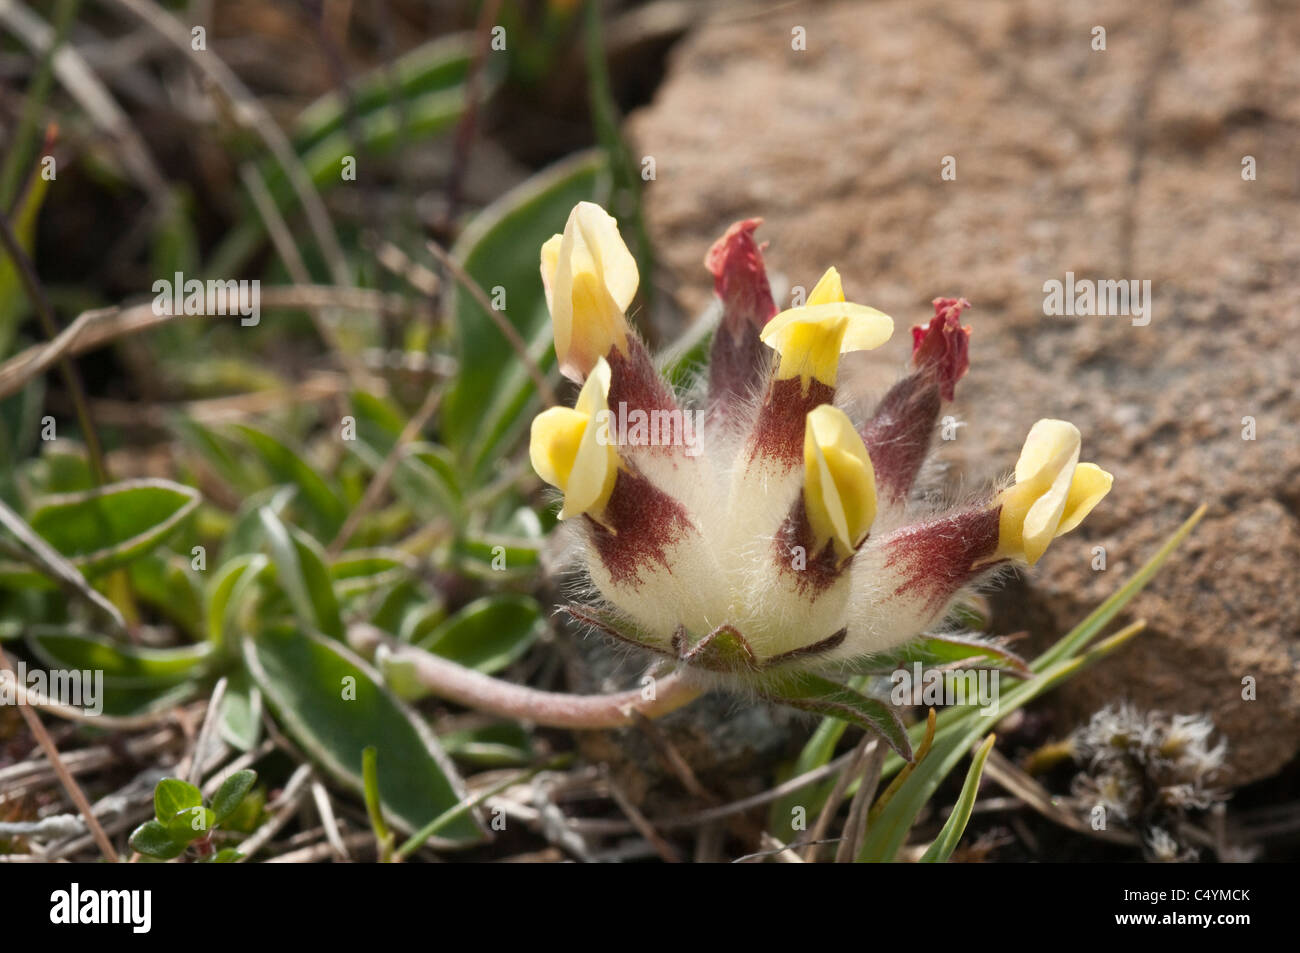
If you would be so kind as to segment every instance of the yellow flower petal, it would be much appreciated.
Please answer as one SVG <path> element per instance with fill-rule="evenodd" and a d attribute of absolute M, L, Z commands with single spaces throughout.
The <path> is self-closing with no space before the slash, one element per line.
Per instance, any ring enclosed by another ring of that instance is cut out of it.
<path fill-rule="evenodd" d="M 845 298 L 842 285 L 842 281 L 837 269 L 832 266 L 825 272 L 806 299 L 805 304 L 810 305 L 844 302 Z"/>
<path fill-rule="evenodd" d="M 543 480 L 563 491 L 568 484 L 581 443 L 590 419 L 572 408 L 552 407 L 539 414 L 532 422 L 530 441 L 530 459 L 535 470 Z"/>
<path fill-rule="evenodd" d="M 1076 427 L 1066 421 L 1043 419 L 1036 423 L 1027 437 L 1016 466 L 1016 483 L 1000 496 L 1001 507 L 998 557 L 1020 559 L 1032 565 L 1039 560 L 1052 540 L 1075 528 L 1110 489 L 1111 475 L 1092 464 L 1079 464 L 1080 436 Z"/>
<path fill-rule="evenodd" d="M 878 310 L 847 302 L 826 302 L 809 304 L 784 311 L 773 317 L 761 331 L 761 340 L 781 355 L 776 379 L 800 378 L 806 392 L 809 379 L 816 379 L 829 386 L 835 386 L 840 354 L 854 351 L 874 349 L 889 340 L 893 330 L 893 320 Z"/>
<path fill-rule="evenodd" d="M 558 266 L 559 252 L 563 239 L 563 235 L 555 234 L 542 245 L 541 252 L 541 273 L 548 311 L 552 311 L 552 290 Z"/>
<path fill-rule="evenodd" d="M 530 440 L 530 459 L 539 477 L 564 492 L 564 504 L 559 518 L 564 519 L 587 513 L 598 519 L 607 504 L 617 476 L 619 458 L 608 431 L 608 412 L 607 398 L 611 377 L 608 363 L 602 358 L 597 361 L 581 391 L 575 408 L 552 407 L 538 415 L 533 421 Z"/>
<path fill-rule="evenodd" d="M 1076 469 L 1070 487 L 1062 519 L 1057 531 L 1057 535 L 1063 535 L 1076 527 L 1109 492 L 1113 483 L 1113 475 L 1092 463 L 1080 463 Z"/>
<path fill-rule="evenodd" d="M 818 550 L 828 540 L 833 540 L 841 560 L 854 553 L 868 534 L 876 514 L 876 500 L 874 472 L 866 447 L 846 414 L 830 405 L 820 405 L 807 415 L 804 448 L 805 463 L 804 498 L 805 508 Z"/>
<path fill-rule="evenodd" d="M 556 350 L 562 371 L 573 380 L 583 380 L 598 359 L 607 355 L 612 348 L 626 349 L 627 326 L 624 312 L 634 298 L 639 280 L 635 260 L 621 239 L 615 220 L 597 204 L 582 201 L 571 212 L 562 235 L 550 238 L 541 248 L 541 272 L 552 318 Z"/>

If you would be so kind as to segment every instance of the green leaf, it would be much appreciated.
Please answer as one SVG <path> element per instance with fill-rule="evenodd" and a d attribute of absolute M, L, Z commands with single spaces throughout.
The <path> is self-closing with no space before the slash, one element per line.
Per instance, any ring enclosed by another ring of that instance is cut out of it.
<path fill-rule="evenodd" d="M 234 863 L 242 859 L 244 855 L 235 848 L 223 848 L 211 857 L 210 863 Z"/>
<path fill-rule="evenodd" d="M 186 842 L 178 842 L 174 839 L 166 826 L 157 820 L 150 820 L 136 828 L 130 836 L 129 843 L 133 850 L 144 855 L 165 860 L 177 857 L 185 850 Z"/>
<path fill-rule="evenodd" d="M 50 669 L 103 671 L 104 685 L 113 687 L 154 689 L 176 685 L 201 675 L 211 654 L 211 646 L 207 643 L 171 648 L 154 648 L 120 645 L 69 627 L 39 626 L 28 629 L 26 641 L 33 653 Z"/>
<path fill-rule="evenodd" d="M 266 507 L 283 520 L 284 512 L 299 491 L 293 486 L 270 486 L 249 495 L 244 499 L 235 515 L 233 522 L 225 532 L 216 565 L 224 565 L 234 558 L 257 552 L 262 548 L 264 532 L 259 511 Z"/>
<path fill-rule="evenodd" d="M 197 805 L 179 810 L 168 820 L 164 822 L 168 832 L 174 841 L 188 843 L 204 836 L 212 831 L 216 823 L 215 814 L 212 809 L 202 805 Z"/>
<path fill-rule="evenodd" d="M 318 469 L 301 458 L 296 452 L 274 437 L 245 425 L 234 425 L 236 429 L 269 469 L 276 480 L 294 485 L 300 490 L 300 497 L 307 509 L 307 514 L 322 537 L 334 538 L 347 516 L 346 504 L 319 474 Z"/>
<path fill-rule="evenodd" d="M 245 659 L 251 674 L 291 735 L 329 773 L 359 794 L 362 790 L 362 750 L 370 744 L 379 749 L 379 783 L 385 816 L 406 833 L 418 830 L 458 803 L 466 791 L 453 765 L 423 721 L 383 685 L 376 672 L 342 644 L 315 634 L 284 627 L 273 627 L 243 641 Z M 473 816 L 461 816 L 443 832 L 448 841 L 461 844 L 479 840 L 483 834 Z"/>
<path fill-rule="evenodd" d="M 344 554 L 330 565 L 329 570 L 337 594 L 341 597 L 349 597 L 367 593 L 394 585 L 414 572 L 417 565 L 415 560 L 398 550 L 377 548 L 372 550 L 353 550 Z"/>
<path fill-rule="evenodd" d="M 244 798 L 253 787 L 257 779 L 257 773 L 249 768 L 234 773 L 224 780 L 213 797 L 212 806 L 216 823 L 221 823 L 238 809 Z"/>
<path fill-rule="evenodd" d="M 475 600 L 447 619 L 416 643 L 420 647 L 465 666 L 487 674 L 498 672 L 520 658 L 536 640 L 545 627 L 540 606 L 532 597 L 513 595 L 498 595 Z"/>
<path fill-rule="evenodd" d="M 267 472 L 257 462 L 242 459 L 236 441 L 190 418 L 177 415 L 171 419 L 171 428 L 186 446 L 218 477 L 239 493 L 247 495 L 266 490 Z"/>
<path fill-rule="evenodd" d="M 189 568 L 189 561 L 173 554 L 165 555 L 155 552 L 134 560 L 128 568 L 132 590 L 139 603 L 147 605 L 174 622 L 189 636 L 195 638 L 203 638 L 202 611 L 203 592 L 197 578 Z"/>
<path fill-rule="evenodd" d="M 995 741 L 995 736 L 991 734 L 974 754 L 962 789 L 952 812 L 936 839 L 925 852 L 920 863 L 940 863 L 947 862 L 959 842 L 969 820 L 977 796 L 982 770 Z"/>
<path fill-rule="evenodd" d="M 439 624 L 446 615 L 442 594 L 422 580 L 411 578 L 397 583 L 385 594 L 371 616 L 369 621 L 378 628 L 406 642 L 415 642 Z"/>
<path fill-rule="evenodd" d="M 202 795 L 200 790 L 192 784 L 175 778 L 165 778 L 156 785 L 154 796 L 155 816 L 160 822 L 168 823 L 179 813 L 194 807 L 202 806 Z"/>
<path fill-rule="evenodd" d="M 260 690 L 252 684 L 245 670 L 240 668 L 228 676 L 227 689 L 223 699 L 219 725 L 221 736 L 226 742 L 241 751 L 248 752 L 253 750 L 261 740 L 262 722 L 262 696 Z"/>
<path fill-rule="evenodd" d="M 762 693 L 776 702 L 799 709 L 833 717 L 854 724 L 880 736 L 904 759 L 911 759 L 911 745 L 906 732 L 893 708 L 889 705 L 861 694 L 853 688 L 807 672 L 795 672 L 770 679 L 769 684 L 762 689 Z"/>
<path fill-rule="evenodd" d="M 995 641 L 976 636 L 948 633 L 924 636 L 888 656 L 877 656 L 869 660 L 874 671 L 890 671 L 919 662 L 924 666 L 936 666 L 985 659 L 988 665 L 1001 668 L 1020 677 L 1030 677 L 1032 673 L 1026 662 L 1018 655 Z"/>
<path fill-rule="evenodd" d="M 38 502 L 28 521 L 31 528 L 86 576 L 97 575 L 124 564 L 156 547 L 192 513 L 201 498 L 196 490 L 168 481 L 156 479 L 139 479 L 114 484 L 91 491 L 48 497 Z M 45 579 L 25 567 L 10 563 L 0 563 L 0 584 L 50 585 Z"/>
<path fill-rule="evenodd" d="M 350 403 L 357 426 L 357 438 L 376 452 L 381 459 L 391 451 L 408 420 L 407 415 L 394 402 L 364 390 L 355 390 L 350 393 Z"/>
<path fill-rule="evenodd" d="M 345 130 L 348 115 L 366 115 L 381 109 L 391 108 L 394 98 L 401 102 L 432 92 L 457 91 L 462 87 L 468 72 L 473 50 L 471 36 L 461 34 L 442 37 L 426 43 L 352 80 L 346 98 L 336 92 L 326 94 L 304 108 L 294 124 L 293 135 L 295 146 L 300 152 L 309 148 L 330 134 Z"/>
<path fill-rule="evenodd" d="M 206 620 L 207 637 L 214 647 L 221 648 L 231 643 L 232 638 L 238 634 L 238 615 L 249 596 L 256 588 L 259 579 L 270 569 L 271 564 L 267 555 L 258 554 L 237 557 L 222 566 L 210 584 L 207 597 Z"/>
<path fill-rule="evenodd" d="M 485 535 L 462 538 L 456 541 L 455 552 L 458 569 L 482 578 L 499 579 L 503 574 L 532 573 L 540 563 L 541 541 L 519 537 Z"/>
<path fill-rule="evenodd" d="M 554 363 L 554 351 L 539 271 L 540 246 L 553 234 L 562 231 L 570 211 L 579 201 L 597 199 L 605 181 L 605 162 L 598 153 L 583 153 L 552 166 L 505 194 L 471 221 L 451 251 L 483 289 L 502 288 L 506 291 L 505 317 L 517 329 L 533 355 L 544 368 Z M 532 381 L 493 322 L 471 295 L 456 289 L 455 309 L 460 373 L 444 400 L 442 418 L 445 443 L 457 454 L 463 473 L 476 480 L 485 473 L 488 463 L 506 449 L 527 423 L 527 404 L 535 396 Z"/>
<path fill-rule="evenodd" d="M 295 528 L 291 531 L 269 508 L 263 508 L 261 515 L 271 557 L 277 569 L 279 582 L 289 597 L 299 618 L 307 625 L 337 639 L 343 638 L 343 625 L 339 606 L 325 561 L 324 551 L 315 540 Z"/>
<path fill-rule="evenodd" d="M 402 448 L 398 465 L 392 476 L 392 487 L 397 496 L 423 520 L 433 520 L 446 517 L 458 526 L 462 518 L 460 511 L 462 498 L 450 452 L 447 448 L 424 442 L 414 442 Z M 388 451 L 379 451 L 360 435 L 356 441 L 347 441 L 347 447 L 371 473 L 378 472 Z"/>

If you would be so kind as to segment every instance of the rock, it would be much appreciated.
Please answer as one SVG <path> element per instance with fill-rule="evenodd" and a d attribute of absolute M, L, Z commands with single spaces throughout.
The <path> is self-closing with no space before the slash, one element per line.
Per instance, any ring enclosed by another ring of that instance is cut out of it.
<path fill-rule="evenodd" d="M 687 311 L 698 309 L 711 291 L 701 260 L 710 242 L 734 219 L 762 215 L 769 265 L 807 289 L 831 263 L 840 268 L 850 298 L 894 314 L 899 330 L 881 350 L 845 359 L 859 387 L 877 396 L 898 376 L 909 351 L 907 327 L 928 316 L 934 296 L 962 295 L 972 300 L 972 366 L 953 407 L 965 424 L 939 452 L 954 486 L 975 484 L 1008 471 L 1032 422 L 1043 415 L 1073 420 L 1084 433 L 1084 455 L 1115 473 L 1115 489 L 1078 532 L 1057 542 L 1037 568 L 1003 592 L 998 631 L 1033 622 L 1036 646 L 1047 643 L 1114 590 L 1202 500 L 1211 507 L 1199 530 L 1128 613 L 1151 628 L 1116 657 L 1052 694 L 1064 731 L 1098 705 L 1121 698 L 1177 712 L 1210 711 L 1230 741 L 1233 786 L 1271 775 L 1300 751 L 1300 440 L 1300 404 L 1293 383 L 1300 330 L 1300 178 L 1300 71 L 1294 66 L 1300 9 L 1250 2 L 1058 4 L 899 2 L 790 4 L 762 18 L 721 17 L 703 25 L 678 47 L 656 101 L 628 121 L 638 154 L 655 156 L 658 175 L 646 194 L 650 231 Z M 1045 316 L 1044 282 L 1076 278 L 1150 280 L 1152 317 L 1144 327 L 1127 316 Z M 1097 545 L 1106 548 L 1105 572 L 1090 568 Z M 806 31 L 807 50 L 791 49 L 795 26 Z M 1241 699 L 1246 676 L 1257 683 L 1257 701 Z M 956 179 L 940 178 L 945 156 L 955 160 Z M 1106 30 L 1106 50 L 1092 49 L 1097 25 Z M 1256 179 L 1242 178 L 1245 156 L 1254 158 Z M 1256 439 L 1242 439 L 1252 417 Z"/>

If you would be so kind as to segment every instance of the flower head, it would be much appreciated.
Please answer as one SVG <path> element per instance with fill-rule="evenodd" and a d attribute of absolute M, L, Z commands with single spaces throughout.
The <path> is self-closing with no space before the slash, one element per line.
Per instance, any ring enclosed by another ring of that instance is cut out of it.
<path fill-rule="evenodd" d="M 564 492 L 564 502 L 560 515 L 561 520 L 586 513 L 599 520 L 612 493 L 619 466 L 619 456 L 608 435 L 608 395 L 611 378 L 609 365 L 603 357 L 598 359 L 580 392 L 575 408 L 553 407 L 536 416 L 531 427 L 530 456 L 534 469 L 545 481 Z"/>
<path fill-rule="evenodd" d="M 541 273 L 547 301 L 552 317 L 556 351 L 562 373 L 580 383 L 602 357 L 607 357 L 612 348 L 626 353 L 628 330 L 624 313 L 636 294 L 639 278 L 636 262 L 621 238 L 616 221 L 598 204 L 583 202 L 574 207 L 562 232 L 549 239 L 541 248 Z"/>
<path fill-rule="evenodd" d="M 807 395 L 812 379 L 830 387 L 835 387 L 840 354 L 873 349 L 885 343 L 892 336 L 893 320 L 878 310 L 846 301 L 839 273 L 832 267 L 823 275 L 803 305 L 779 313 L 769 321 L 762 332 L 761 339 L 780 354 L 780 361 L 776 374 L 776 380 L 799 379 L 803 393 Z"/>
<path fill-rule="evenodd" d="M 1081 441 L 1078 429 L 1067 421 L 1042 419 L 1031 428 L 1015 468 L 1015 484 L 1002 494 L 998 551 L 1000 557 L 1020 560 L 1032 565 L 1039 560 L 1052 540 L 1074 529 L 1109 491 L 1113 480 L 1112 475 L 1091 463 L 1078 463 Z"/>
<path fill-rule="evenodd" d="M 531 456 L 539 476 L 564 492 L 565 528 L 595 598 L 567 610 L 581 622 L 655 653 L 713 683 L 740 681 L 745 689 L 808 710 L 821 711 L 807 681 L 833 688 L 835 712 L 874 729 L 908 757 L 908 740 L 894 716 L 827 676 L 870 669 L 873 659 L 944 625 L 951 607 L 998 564 L 1036 561 L 1052 538 L 1076 526 L 1109 489 L 1110 475 L 1078 460 L 1079 432 L 1061 421 L 1039 421 L 1020 458 L 1014 487 L 940 508 L 910 492 L 929 450 L 935 416 L 968 364 L 962 299 L 942 299 L 929 326 L 915 338 L 914 370 L 888 390 L 870 418 L 859 421 L 835 405 L 840 354 L 879 346 L 889 339 L 894 322 L 883 313 L 846 301 L 839 272 L 829 268 L 805 303 L 774 316 L 753 219 L 735 223 L 705 259 L 727 316 L 710 345 L 706 394 L 676 394 L 622 314 L 635 289 L 635 270 L 608 214 L 581 204 L 542 255 L 559 356 L 569 374 L 587 378 L 575 407 L 545 410 L 533 424 Z M 657 439 L 648 447 L 636 434 L 692 434 L 690 452 Z"/>

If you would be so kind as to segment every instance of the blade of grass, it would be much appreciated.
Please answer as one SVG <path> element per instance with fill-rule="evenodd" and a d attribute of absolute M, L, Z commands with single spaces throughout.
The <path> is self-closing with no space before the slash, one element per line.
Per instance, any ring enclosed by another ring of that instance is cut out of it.
<path fill-rule="evenodd" d="M 996 739 L 991 733 L 975 752 L 961 791 L 953 811 L 937 837 L 919 860 L 923 863 L 940 863 L 947 862 L 959 842 L 969 820 L 975 802 L 984 765 Z"/>

